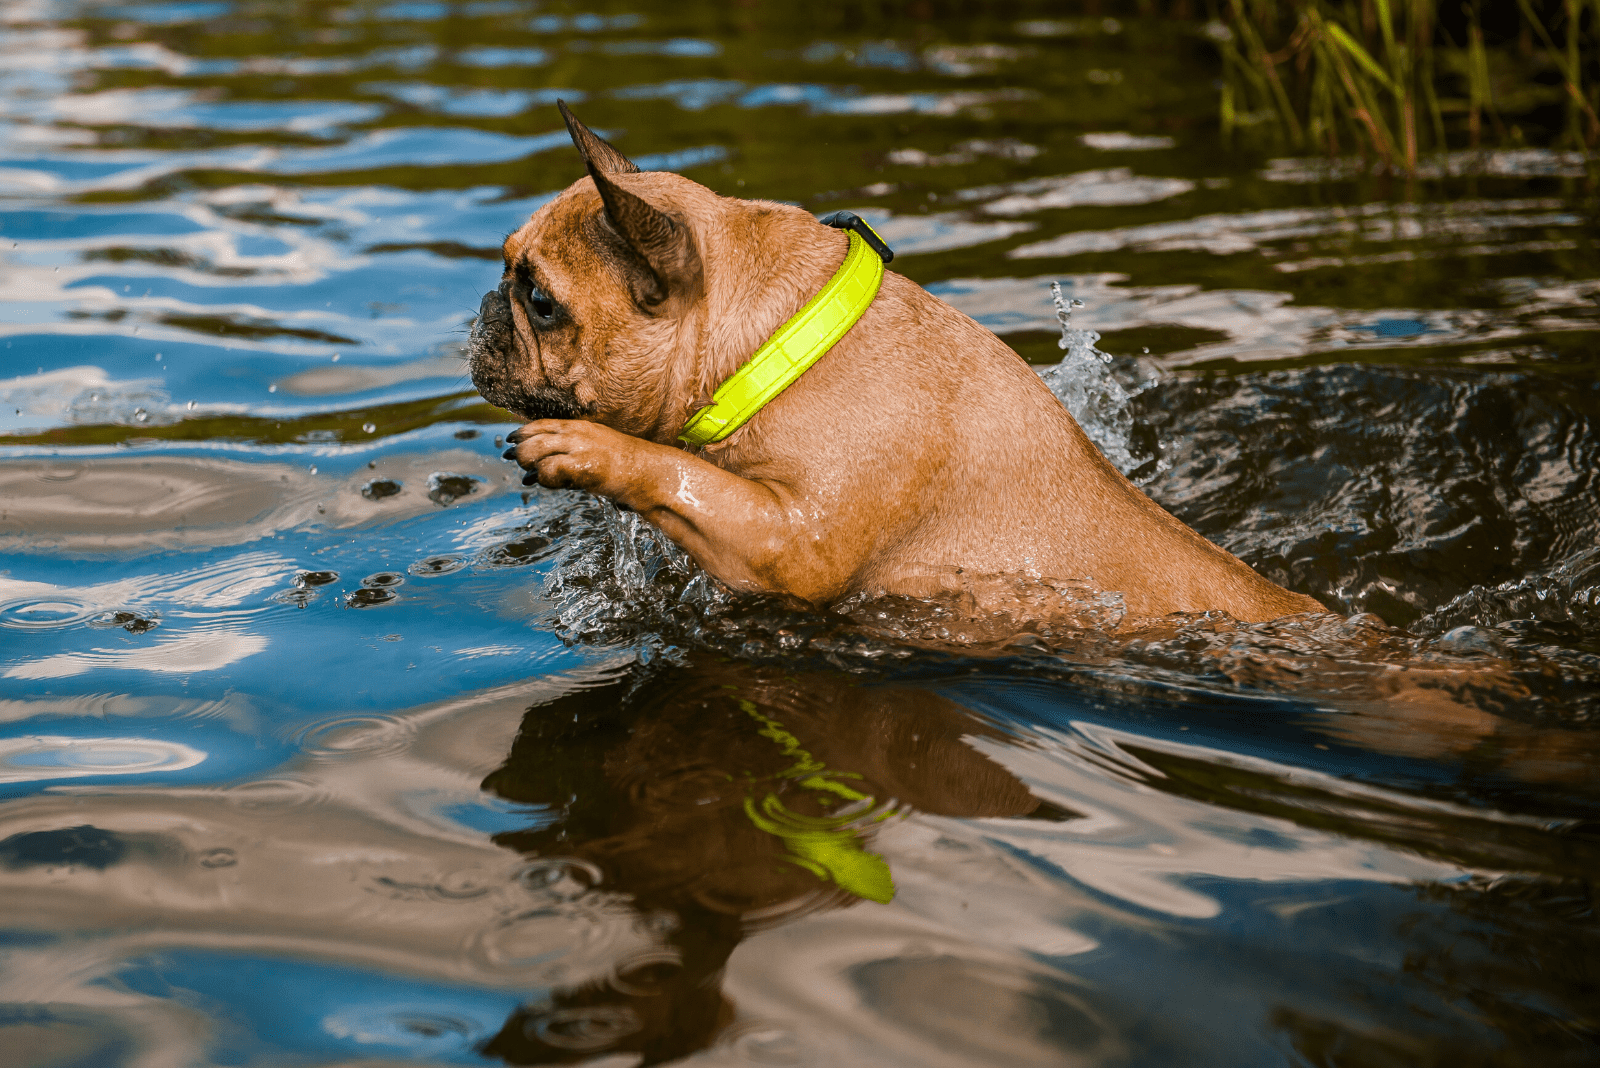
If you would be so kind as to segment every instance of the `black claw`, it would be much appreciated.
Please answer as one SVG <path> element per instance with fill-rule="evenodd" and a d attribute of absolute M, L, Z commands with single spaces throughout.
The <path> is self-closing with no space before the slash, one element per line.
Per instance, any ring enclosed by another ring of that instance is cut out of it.
<path fill-rule="evenodd" d="M 517 449 L 515 445 L 506 449 L 502 454 L 502 459 L 509 460 L 514 460 L 516 455 Z"/>
<path fill-rule="evenodd" d="M 529 472 L 522 478 L 522 486 L 532 486 L 537 484 L 538 477 L 536 472 Z"/>

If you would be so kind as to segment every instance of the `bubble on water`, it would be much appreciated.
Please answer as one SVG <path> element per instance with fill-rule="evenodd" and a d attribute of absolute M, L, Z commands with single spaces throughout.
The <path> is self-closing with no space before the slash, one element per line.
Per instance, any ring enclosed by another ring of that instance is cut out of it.
<path fill-rule="evenodd" d="M 331 357 L 331 362 L 337 362 L 341 359 L 341 354 L 337 353 L 333 353 Z"/>
<path fill-rule="evenodd" d="M 314 475 L 318 473 L 318 467 L 315 465 L 309 465 L 308 469 L 310 474 Z"/>
<path fill-rule="evenodd" d="M 195 410 L 197 406 L 197 402 L 194 400 L 189 400 L 186 405 L 187 410 L 191 411 Z"/>
<path fill-rule="evenodd" d="M 275 393 L 277 389 L 277 384 L 269 384 L 268 391 L 270 393 Z"/>
<path fill-rule="evenodd" d="M 375 433 L 376 429 L 377 429 L 375 424 L 371 422 L 367 422 L 362 425 L 362 430 L 366 433 L 370 434 Z"/>
<path fill-rule="evenodd" d="M 133 414 L 134 421 L 140 423 L 146 423 L 149 419 L 149 414 L 147 410 L 143 408 L 136 408 Z"/>
<path fill-rule="evenodd" d="M 210 869 L 229 867 L 237 865 L 237 857 L 233 849 L 227 848 L 215 848 L 202 852 L 198 859 L 200 866 Z"/>

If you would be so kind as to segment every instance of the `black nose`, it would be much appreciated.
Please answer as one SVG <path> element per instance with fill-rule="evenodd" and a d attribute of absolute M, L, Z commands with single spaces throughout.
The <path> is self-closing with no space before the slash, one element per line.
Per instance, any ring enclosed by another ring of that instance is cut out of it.
<path fill-rule="evenodd" d="M 490 291 L 483 296 L 478 316 L 472 327 L 470 336 L 475 356 L 481 354 L 487 349 L 490 353 L 499 354 L 507 342 L 512 323 L 509 301 L 502 291 L 505 287 L 503 283 L 501 290 Z"/>

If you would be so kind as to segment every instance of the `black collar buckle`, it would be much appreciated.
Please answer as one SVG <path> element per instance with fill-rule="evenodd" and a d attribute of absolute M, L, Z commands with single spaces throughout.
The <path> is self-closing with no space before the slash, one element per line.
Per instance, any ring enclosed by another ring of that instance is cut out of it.
<path fill-rule="evenodd" d="M 819 221 L 828 226 L 855 232 L 880 256 L 884 264 L 890 263 L 894 257 L 893 251 L 867 222 L 855 213 L 841 210 L 822 217 Z"/>

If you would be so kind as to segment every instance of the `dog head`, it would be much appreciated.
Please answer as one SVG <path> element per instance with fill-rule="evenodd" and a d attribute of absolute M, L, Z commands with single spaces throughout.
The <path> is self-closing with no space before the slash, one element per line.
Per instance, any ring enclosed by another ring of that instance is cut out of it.
<path fill-rule="evenodd" d="M 825 282 L 846 240 L 800 209 L 774 203 L 724 198 L 679 174 L 643 171 L 559 106 L 588 174 L 543 206 L 503 244 L 505 272 L 497 289 L 485 295 L 470 338 L 472 383 L 486 399 L 525 418 L 586 418 L 641 437 L 671 442 L 687 418 L 755 348 L 814 292 L 816 270 L 792 271 L 793 261 L 816 259 Z"/>

